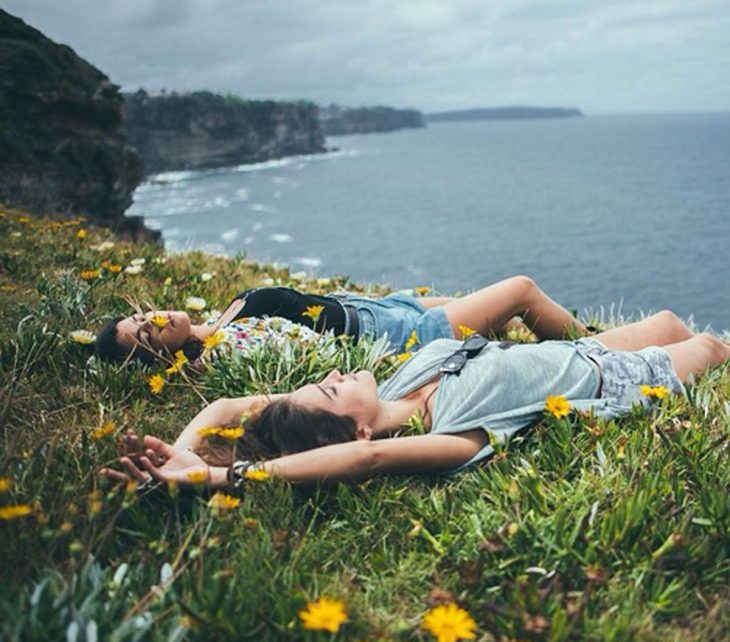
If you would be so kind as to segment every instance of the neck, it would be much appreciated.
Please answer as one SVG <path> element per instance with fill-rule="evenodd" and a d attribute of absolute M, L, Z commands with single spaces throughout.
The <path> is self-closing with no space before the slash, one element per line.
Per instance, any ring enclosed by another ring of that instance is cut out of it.
<path fill-rule="evenodd" d="M 395 401 L 381 401 L 379 412 L 373 427 L 373 437 L 379 437 L 386 436 L 395 432 L 408 422 L 410 418 L 419 413 L 423 415 L 425 410 L 424 406 L 428 392 L 424 386 L 409 395 Z"/>
<path fill-rule="evenodd" d="M 203 341 L 214 333 L 217 328 L 213 325 L 191 325 L 190 332 L 192 336 L 201 341 Z"/>

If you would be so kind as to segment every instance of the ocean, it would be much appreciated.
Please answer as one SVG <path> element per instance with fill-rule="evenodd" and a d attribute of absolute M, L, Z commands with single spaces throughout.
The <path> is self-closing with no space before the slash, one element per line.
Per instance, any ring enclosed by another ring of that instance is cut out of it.
<path fill-rule="evenodd" d="M 557 301 L 576 310 L 630 316 L 668 308 L 704 327 L 730 329 L 730 113 L 585 117 L 560 120 L 492 121 L 431 124 L 423 129 L 327 139 L 331 153 L 214 170 L 160 174 L 137 189 L 129 215 L 142 215 L 150 228 L 159 229 L 169 250 L 200 249 L 234 255 L 244 250 L 250 259 L 288 264 L 293 270 L 320 276 L 344 274 L 356 281 L 386 283 L 400 289 L 427 285 L 444 294 L 464 293 L 514 274 L 528 274 Z"/>

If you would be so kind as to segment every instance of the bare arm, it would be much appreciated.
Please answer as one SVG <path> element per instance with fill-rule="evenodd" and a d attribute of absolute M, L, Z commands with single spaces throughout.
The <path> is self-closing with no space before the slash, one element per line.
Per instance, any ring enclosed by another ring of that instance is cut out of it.
<path fill-rule="evenodd" d="M 225 398 L 217 400 L 206 407 L 197 414 L 177 438 L 172 447 L 179 450 L 199 448 L 202 444 L 202 437 L 197 433 L 200 429 L 208 427 L 229 427 L 239 425 L 241 417 L 244 413 L 252 411 L 254 407 L 262 403 L 267 403 L 282 396 L 277 394 L 268 396 L 258 395 L 236 398 Z"/>
<path fill-rule="evenodd" d="M 484 430 L 477 429 L 453 435 L 424 435 L 373 441 L 357 441 L 328 446 L 271 460 L 263 464 L 263 469 L 274 476 L 283 478 L 295 483 L 309 484 L 318 482 L 359 481 L 387 472 L 410 473 L 433 472 L 451 469 L 466 462 L 488 443 Z M 204 463 L 191 453 L 177 451 L 157 438 L 147 436 L 144 441 L 148 456 L 142 458 L 142 464 L 152 476 L 161 481 L 173 480 L 184 484 L 188 473 L 199 468 Z M 209 484 L 213 487 L 226 487 L 227 467 L 207 467 Z M 165 463 L 160 466 L 152 465 L 162 454 Z"/>

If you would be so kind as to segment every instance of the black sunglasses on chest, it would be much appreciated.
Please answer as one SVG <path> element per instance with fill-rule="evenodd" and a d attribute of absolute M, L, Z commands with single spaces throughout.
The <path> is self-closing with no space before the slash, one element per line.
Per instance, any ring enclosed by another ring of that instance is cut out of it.
<path fill-rule="evenodd" d="M 478 334 L 473 334 L 462 342 L 462 346 L 445 359 L 439 368 L 439 373 L 444 374 L 452 374 L 459 375 L 468 360 L 477 355 L 490 341 L 483 336 Z"/>

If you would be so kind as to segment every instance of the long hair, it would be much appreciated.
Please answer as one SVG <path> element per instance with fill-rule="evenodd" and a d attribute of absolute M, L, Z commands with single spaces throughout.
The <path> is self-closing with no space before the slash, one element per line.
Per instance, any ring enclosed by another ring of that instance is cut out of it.
<path fill-rule="evenodd" d="M 236 441 L 234 449 L 216 440 L 210 441 L 197 452 L 211 465 L 230 465 L 234 458 L 258 461 L 309 450 L 324 446 L 356 440 L 357 425 L 354 418 L 348 415 L 341 415 L 325 410 L 313 410 L 294 403 L 287 399 L 280 399 L 270 403 L 246 421 L 244 435 Z"/>
<path fill-rule="evenodd" d="M 164 349 L 157 352 L 141 344 L 135 345 L 130 350 L 119 345 L 117 334 L 117 326 L 125 317 L 117 316 L 106 323 L 97 334 L 95 345 L 97 355 L 101 360 L 117 362 L 121 362 L 131 357 L 136 358 L 147 364 L 153 363 L 157 360 L 170 364 L 173 359 L 168 350 Z M 190 336 L 180 348 L 189 361 L 194 361 L 203 353 L 203 343 L 195 337 Z"/>

